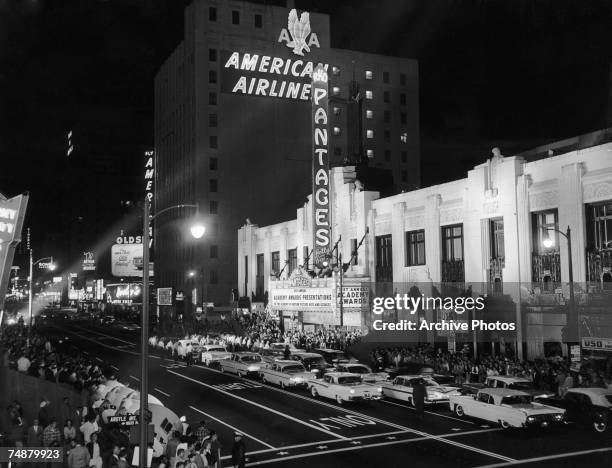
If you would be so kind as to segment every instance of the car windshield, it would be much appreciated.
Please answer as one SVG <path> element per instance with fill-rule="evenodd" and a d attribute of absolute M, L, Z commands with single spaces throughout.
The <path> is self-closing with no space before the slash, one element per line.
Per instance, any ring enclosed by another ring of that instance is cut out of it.
<path fill-rule="evenodd" d="M 349 366 L 351 367 L 347 367 L 347 371 L 352 373 L 361 374 L 371 373 L 371 370 L 365 366 Z"/>
<path fill-rule="evenodd" d="M 612 403 L 612 394 L 606 394 L 608 395 L 604 395 L 605 400 L 607 400 L 611 405 Z"/>
<path fill-rule="evenodd" d="M 339 360 L 346 359 L 344 353 L 342 352 L 326 352 L 325 355 L 334 360 Z"/>
<path fill-rule="evenodd" d="M 533 389 L 533 385 L 529 382 L 514 382 L 510 384 L 509 383 L 508 388 L 518 390 L 531 390 Z"/>
<path fill-rule="evenodd" d="M 225 348 L 221 347 L 212 347 L 207 349 L 209 350 L 207 351 L 212 352 L 224 352 L 226 351 Z"/>
<path fill-rule="evenodd" d="M 512 396 L 503 397 L 501 403 L 501 404 L 510 405 L 530 404 L 532 400 L 530 396 L 528 395 L 514 395 Z"/>
<path fill-rule="evenodd" d="M 261 361 L 261 357 L 258 355 L 249 355 L 241 357 L 241 361 L 246 362 L 257 362 Z"/>
<path fill-rule="evenodd" d="M 348 376 L 344 377 L 339 377 L 337 382 L 341 385 L 356 385 L 361 383 L 361 378 L 357 376 Z"/>
<path fill-rule="evenodd" d="M 295 373 L 304 372 L 305 368 L 301 365 L 289 365 L 282 368 L 283 372 L 291 374 Z"/>
<path fill-rule="evenodd" d="M 304 363 L 308 365 L 326 365 L 325 360 L 321 357 L 308 357 L 303 359 Z"/>

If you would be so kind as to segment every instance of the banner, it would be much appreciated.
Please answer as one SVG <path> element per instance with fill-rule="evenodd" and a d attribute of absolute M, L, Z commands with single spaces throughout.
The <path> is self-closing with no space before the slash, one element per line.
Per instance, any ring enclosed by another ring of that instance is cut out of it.
<path fill-rule="evenodd" d="M 583 337 L 582 340 L 582 348 L 586 350 L 601 351 L 612 352 L 612 338 L 595 338 L 591 337 L 587 338 Z"/>
<path fill-rule="evenodd" d="M 342 301 L 342 305 L 344 309 L 369 309 L 370 305 L 370 288 L 362 286 L 343 286 L 342 291 L 343 300 Z M 338 290 L 337 298 L 338 308 L 340 304 L 340 294 Z"/>
<path fill-rule="evenodd" d="M 142 278 L 143 274 L 143 244 L 114 244 L 111 249 L 111 271 L 113 276 L 118 277 L 137 277 Z M 149 274 L 152 278 L 154 274 L 152 261 L 149 264 Z"/>
<path fill-rule="evenodd" d="M 331 237 L 330 226 L 330 199 L 328 136 L 328 73 L 320 63 L 314 70 L 312 77 L 312 139 L 313 155 L 312 178 L 313 236 L 313 263 L 315 267 L 323 268 L 323 262 L 329 261 Z"/>
<path fill-rule="evenodd" d="M 333 288 L 310 288 L 306 289 L 298 288 L 288 288 L 286 289 L 272 289 L 269 293 L 269 302 L 268 306 L 273 310 L 292 311 L 318 311 L 333 312 L 335 308 L 333 293 Z"/>
<path fill-rule="evenodd" d="M 7 199 L 0 193 L 0 310 L 4 310 L 4 302 L 9 281 L 12 263 L 16 247 L 21 240 L 21 233 L 29 196 L 30 195 L 24 194 L 8 199 Z"/>

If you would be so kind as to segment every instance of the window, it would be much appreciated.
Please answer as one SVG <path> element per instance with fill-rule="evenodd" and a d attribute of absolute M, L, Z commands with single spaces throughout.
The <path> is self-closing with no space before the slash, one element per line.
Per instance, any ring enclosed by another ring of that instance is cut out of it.
<path fill-rule="evenodd" d="M 384 91 L 383 94 L 383 100 L 385 103 L 389 103 L 390 101 L 390 95 L 389 91 Z"/>
<path fill-rule="evenodd" d="M 391 160 L 391 151 L 389 150 L 385 150 L 384 153 L 385 161 L 390 162 Z"/>
<path fill-rule="evenodd" d="M 209 83 L 214 84 L 218 83 L 217 82 L 217 72 L 214 70 L 210 70 L 209 73 Z"/>
<path fill-rule="evenodd" d="M 263 21 L 262 16 L 261 14 L 255 14 L 254 17 L 254 24 L 255 28 L 260 29 L 261 29 L 263 25 Z"/>
<path fill-rule="evenodd" d="M 366 152 L 367 157 L 369 158 L 373 158 L 374 156 L 374 150 L 372 149 L 367 149 Z"/>
<path fill-rule="evenodd" d="M 588 220 L 587 227 L 588 233 L 587 237 L 589 250 L 599 250 L 612 248 L 612 204 L 609 200 L 608 202 L 591 205 L 587 207 L 587 211 Z"/>
<path fill-rule="evenodd" d="M 209 183 L 210 187 L 210 192 L 217 192 L 218 190 L 218 183 L 217 179 L 210 179 Z"/>
<path fill-rule="evenodd" d="M 279 269 L 280 263 L 280 251 L 276 251 L 271 253 L 271 271 L 275 274 L 281 273 L 280 272 L 280 267 Z"/>
<path fill-rule="evenodd" d="M 463 232 L 462 225 L 454 225 L 452 226 L 446 226 L 442 228 L 442 261 L 456 261 L 463 260 Z"/>
<path fill-rule="evenodd" d="M 214 22 L 218 21 L 217 20 L 217 11 L 216 7 L 209 7 L 209 21 Z"/>
<path fill-rule="evenodd" d="M 215 135 L 210 135 L 209 138 L 209 147 L 213 149 L 216 149 L 218 146 L 218 137 Z"/>
<path fill-rule="evenodd" d="M 401 112 L 400 115 L 400 123 L 405 125 L 407 122 L 407 114 L 405 112 Z"/>
<path fill-rule="evenodd" d="M 262 296 L 264 291 L 263 292 L 264 286 L 264 254 L 257 254 L 256 259 L 256 296 Z"/>
<path fill-rule="evenodd" d="M 338 67 L 334 66 L 332 68 L 332 73 L 335 77 L 336 76 L 340 74 L 340 69 Z"/>
<path fill-rule="evenodd" d="M 337 116 L 339 116 L 341 113 L 341 108 L 336 106 L 334 106 L 333 109 L 333 114 Z"/>
<path fill-rule="evenodd" d="M 406 84 L 406 74 L 401 73 L 400 76 L 400 84 L 401 86 L 405 86 Z"/>
<path fill-rule="evenodd" d="M 404 93 L 400 93 L 400 104 L 402 105 L 406 105 L 406 94 Z"/>
<path fill-rule="evenodd" d="M 425 265 L 425 239 L 424 230 L 406 232 L 406 266 L 410 266 Z"/>
<path fill-rule="evenodd" d="M 408 136 L 406 132 L 405 132 L 400 135 L 400 141 L 405 144 L 406 142 L 407 144 Z"/>
<path fill-rule="evenodd" d="M 557 210 L 550 210 L 536 213 L 533 213 L 532 224 L 534 229 L 533 236 L 534 249 L 537 253 L 542 254 L 558 250 L 559 246 L 559 239 L 558 234 L 554 229 L 558 229 Z M 553 240 L 553 244 L 548 249 L 544 244 L 544 240 L 549 238 Z"/>
<path fill-rule="evenodd" d="M 385 84 L 389 84 L 389 72 L 385 72 L 387 71 L 383 72 L 383 83 Z"/>
<path fill-rule="evenodd" d="M 385 129 L 384 132 L 384 141 L 386 142 L 390 142 L 391 140 L 391 135 L 389 130 L 387 129 Z"/>
<path fill-rule="evenodd" d="M 336 86 L 335 85 L 332 89 L 332 93 L 335 95 L 339 95 L 340 93 L 340 88 Z"/>
<path fill-rule="evenodd" d="M 218 159 L 215 157 L 210 157 L 209 160 L 209 170 L 217 170 L 218 168 Z"/>
<path fill-rule="evenodd" d="M 374 131 L 370 129 L 366 130 L 366 136 L 369 140 L 370 139 L 374 138 Z"/>
<path fill-rule="evenodd" d="M 351 253 L 352 258 L 351 265 L 358 265 L 358 244 L 357 239 L 350 239 Z"/>
<path fill-rule="evenodd" d="M 218 282 L 218 274 L 217 270 L 215 270 L 211 269 L 209 275 L 210 273 L 209 282 L 211 284 L 217 284 Z"/>
<path fill-rule="evenodd" d="M 373 76 L 372 71 L 366 70 L 365 73 L 365 79 L 368 80 L 372 80 Z"/>
<path fill-rule="evenodd" d="M 368 119 L 372 119 L 373 117 L 373 111 L 368 109 L 367 111 L 366 109 L 366 118 Z"/>
<path fill-rule="evenodd" d="M 212 231 L 214 235 L 219 235 L 220 233 L 220 228 L 219 223 L 213 223 L 212 228 L 213 228 Z"/>
<path fill-rule="evenodd" d="M 384 111 L 384 113 L 383 117 L 384 123 L 390 123 L 391 119 L 391 115 L 390 111 Z"/>
<path fill-rule="evenodd" d="M 216 245 L 210 245 L 209 253 L 210 258 L 214 259 L 218 258 L 218 246 Z"/>
<path fill-rule="evenodd" d="M 407 163 L 407 152 L 405 151 L 401 151 L 401 162 L 403 163 Z"/>
<path fill-rule="evenodd" d="M 336 137 L 337 136 L 341 134 L 341 129 L 338 127 L 334 127 L 333 129 L 333 133 Z"/>
<path fill-rule="evenodd" d="M 393 269 L 392 246 L 392 236 L 390 235 L 375 236 L 375 257 L 376 261 L 375 274 L 375 280 L 383 282 L 393 282 Z"/>
<path fill-rule="evenodd" d="M 209 210 L 210 214 L 217 214 L 218 212 L 218 201 L 212 200 L 209 203 Z"/>
<path fill-rule="evenodd" d="M 406 170 L 402 170 L 401 173 L 401 181 L 403 182 L 407 182 L 408 178 L 407 176 L 407 172 Z"/>
<path fill-rule="evenodd" d="M 212 113 L 210 114 L 209 115 L 209 127 L 217 127 L 218 123 L 217 116 L 217 114 Z"/>
<path fill-rule="evenodd" d="M 369 100 L 373 99 L 373 94 L 371 90 L 366 90 L 366 99 L 370 99 Z"/>
<path fill-rule="evenodd" d="M 217 50 L 212 48 L 210 49 L 209 50 L 209 61 L 214 62 L 218 61 L 217 60 Z"/>
<path fill-rule="evenodd" d="M 240 23 L 240 12 L 236 10 L 233 10 L 232 13 L 232 24 L 235 25 L 239 25 Z"/>
<path fill-rule="evenodd" d="M 306 268 L 308 268 L 309 260 L 309 250 L 308 246 L 303 246 L 303 262 Z"/>
<path fill-rule="evenodd" d="M 291 274 L 297 267 L 297 249 L 291 249 L 287 251 L 288 265 L 288 270 L 289 270 L 288 274 Z"/>
<path fill-rule="evenodd" d="M 504 226 L 503 219 L 495 219 L 491 221 L 491 257 L 495 259 L 504 259 Z"/>
<path fill-rule="evenodd" d="M 215 92 L 209 92 L 209 105 L 217 105 L 217 93 Z"/>

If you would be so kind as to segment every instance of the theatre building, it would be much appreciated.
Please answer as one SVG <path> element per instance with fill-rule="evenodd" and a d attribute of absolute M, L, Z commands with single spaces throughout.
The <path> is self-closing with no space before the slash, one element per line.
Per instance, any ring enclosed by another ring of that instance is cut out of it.
<path fill-rule="evenodd" d="M 490 306 L 474 319 L 503 319 L 516 322 L 517 332 L 489 332 L 474 336 L 447 335 L 443 340 L 452 348 L 456 342 L 468 341 L 488 352 L 507 352 L 522 357 L 546 356 L 562 342 L 569 298 L 569 258 L 567 241 L 555 229 L 565 233 L 570 228 L 574 288 L 583 352 L 598 343 L 612 353 L 612 297 L 607 286 L 612 285 L 612 142 L 571 150 L 571 142 L 563 154 L 548 156 L 549 148 L 538 148 L 546 157 L 527 162 L 535 154 L 504 156 L 496 147 L 487 161 L 469 170 L 464 179 L 382 198 L 375 192 L 365 190 L 348 167 L 331 170 L 332 241 L 337 243 L 344 262 L 351 261 L 343 278 L 344 285 L 362 287 L 361 297 L 408 292 L 415 284 L 423 294 L 431 294 L 434 287 L 440 292 L 447 285 L 470 286 L 472 294 L 485 296 Z M 313 244 L 311 199 L 299 208 L 293 220 L 265 226 L 246 224 L 238 230 L 238 274 L 241 293 L 267 294 L 269 309 L 296 326 L 340 325 L 340 308 L 337 300 L 331 304 L 310 303 L 299 295 L 312 296 L 308 290 L 331 289 L 335 298 L 340 286 L 337 272 L 327 278 L 312 278 L 311 284 L 292 280 L 299 266 L 312 271 L 312 265 L 307 260 Z M 370 308 L 358 303 L 359 311 L 351 315 L 344 314 L 344 325 L 367 326 L 372 322 Z M 424 339 L 439 342 L 441 337 L 429 331 Z M 501 304 L 506 308 L 497 316 L 493 304 Z M 425 319 L 435 320 L 437 311 L 427 311 Z M 291 290 L 296 291 L 293 301 L 284 302 Z M 307 305 L 300 310 L 300 300 Z"/>
<path fill-rule="evenodd" d="M 330 93 L 329 146 L 332 166 L 352 163 L 360 173 L 367 168 L 390 175 L 388 187 L 393 194 L 419 186 L 419 142 L 418 63 L 414 60 L 369 54 L 356 51 L 335 49 L 330 41 L 330 19 L 327 15 L 295 10 L 291 1 L 284 7 L 233 1 L 195 0 L 185 11 L 184 39 L 160 68 L 155 79 L 156 211 L 178 204 L 197 204 L 207 226 L 204 241 L 193 242 L 183 235 L 182 223 L 193 213 L 192 209 L 168 211 L 155 219 L 155 250 L 156 286 L 181 289 L 189 299 L 199 290 L 205 302 L 227 305 L 232 289 L 238 287 L 236 231 L 248 217 L 262 226 L 292 217 L 311 191 L 311 76 L 314 66 L 320 63 L 327 67 Z M 198 272 L 192 277 L 187 277 L 190 270 Z"/>

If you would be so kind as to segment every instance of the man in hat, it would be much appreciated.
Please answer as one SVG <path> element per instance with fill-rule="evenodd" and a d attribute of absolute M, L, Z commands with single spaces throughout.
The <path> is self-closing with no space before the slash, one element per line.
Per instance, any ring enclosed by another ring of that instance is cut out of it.
<path fill-rule="evenodd" d="M 43 429 L 39 423 L 38 419 L 33 419 L 33 425 L 28 429 L 27 433 L 26 442 L 28 447 L 38 447 L 42 446 L 42 439 Z"/>
<path fill-rule="evenodd" d="M 234 444 L 232 448 L 232 460 L 234 468 L 244 468 L 246 461 L 246 448 L 241 433 L 236 432 L 234 436 Z"/>

